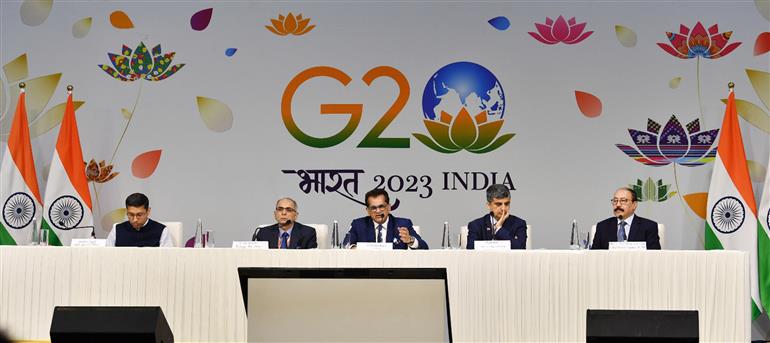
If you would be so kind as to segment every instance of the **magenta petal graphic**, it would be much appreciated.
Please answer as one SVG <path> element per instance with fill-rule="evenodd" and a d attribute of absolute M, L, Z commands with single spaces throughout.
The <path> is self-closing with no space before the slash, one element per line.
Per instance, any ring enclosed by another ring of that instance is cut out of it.
<path fill-rule="evenodd" d="M 553 29 L 549 26 L 543 25 L 544 24 L 535 23 L 536 28 L 541 38 L 551 44 L 557 43 L 558 41 L 552 34 L 551 29 Z M 531 35 L 537 39 L 533 33 L 530 33 Z"/>
<path fill-rule="evenodd" d="M 192 16 L 190 20 L 190 24 L 192 29 L 197 31 L 201 31 L 207 28 L 209 24 L 212 17 L 213 12 L 213 8 L 209 8 L 207 9 L 201 10 L 197 12 Z"/>
<path fill-rule="evenodd" d="M 586 32 L 579 37 L 573 41 L 565 41 L 566 44 L 576 44 L 584 40 L 590 36 L 593 32 L 594 31 L 589 31 L 587 32 Z"/>
<path fill-rule="evenodd" d="M 563 40 L 566 42 L 570 42 L 576 40 L 584 30 L 586 25 L 586 23 L 582 23 L 570 27 L 570 34 Z"/>
<path fill-rule="evenodd" d="M 563 16 L 559 16 L 553 26 L 552 31 L 553 37 L 558 41 L 564 41 L 569 35 L 570 29 L 566 21 Z"/>

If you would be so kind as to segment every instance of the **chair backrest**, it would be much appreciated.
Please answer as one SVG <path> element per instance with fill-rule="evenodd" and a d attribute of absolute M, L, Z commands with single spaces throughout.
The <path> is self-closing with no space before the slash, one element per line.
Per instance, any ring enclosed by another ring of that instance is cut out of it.
<path fill-rule="evenodd" d="M 171 235 L 171 239 L 175 247 L 184 247 L 184 239 L 183 222 L 160 222 L 165 225 L 169 235 Z"/>
<path fill-rule="evenodd" d="M 468 230 L 467 226 L 461 226 L 461 230 L 459 239 L 460 243 L 460 248 L 462 249 L 466 249 L 467 247 L 467 242 Z M 525 247 L 527 250 L 532 249 L 532 238 L 531 234 L 532 230 L 531 231 L 532 226 L 528 224 L 526 229 L 527 239 Z"/>
<path fill-rule="evenodd" d="M 329 226 L 325 224 L 306 224 L 306 225 L 314 228 L 316 232 L 318 247 L 320 249 L 331 249 L 331 243 L 330 239 L 331 239 L 329 232 Z"/>
<path fill-rule="evenodd" d="M 661 249 L 665 249 L 665 225 L 663 224 L 658 223 L 658 230 L 659 240 L 661 247 Z M 594 236 L 596 231 L 596 224 L 591 227 L 589 238 L 589 245 L 593 243 Z"/>
<path fill-rule="evenodd" d="M 179 248 L 184 248 L 184 227 L 181 222 L 159 222 L 166 226 L 166 230 L 168 230 L 168 234 L 171 235 L 171 241 L 174 242 L 174 247 Z M 113 223 L 112 226 L 112 231 L 115 231 L 115 227 L 120 223 Z"/>
<path fill-rule="evenodd" d="M 659 241 L 661 246 L 661 250 L 665 249 L 665 225 L 663 224 L 658 223 L 658 229 Z"/>

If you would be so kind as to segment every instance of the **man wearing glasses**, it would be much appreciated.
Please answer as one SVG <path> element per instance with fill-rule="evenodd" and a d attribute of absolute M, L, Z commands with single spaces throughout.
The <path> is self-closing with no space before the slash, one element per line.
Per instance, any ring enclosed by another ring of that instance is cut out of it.
<path fill-rule="evenodd" d="M 597 223 L 594 237 L 591 249 L 609 249 L 609 242 L 636 241 L 645 242 L 648 250 L 661 250 L 660 239 L 658 233 L 658 224 L 651 220 L 633 214 L 637 206 L 637 195 L 631 188 L 620 188 L 615 193 L 611 201 L 613 212 L 615 216 Z"/>
<path fill-rule="evenodd" d="M 256 229 L 251 239 L 257 241 L 267 241 L 270 249 L 312 249 L 317 248 L 317 239 L 315 229 L 311 227 L 295 222 L 298 215 L 296 202 L 290 198 L 282 198 L 277 201 L 274 213 L 276 224 L 261 228 Z"/>
<path fill-rule="evenodd" d="M 486 193 L 486 197 L 489 213 L 478 219 L 471 221 L 468 225 L 468 233 L 466 249 L 474 249 L 476 240 L 505 240 L 510 241 L 511 249 L 525 249 L 527 239 L 526 226 L 526 222 L 522 219 L 509 213 L 511 201 L 510 191 L 505 185 L 499 184 L 494 184 L 487 188 Z"/>
<path fill-rule="evenodd" d="M 392 243 L 394 249 L 428 249 L 427 243 L 414 231 L 411 219 L 401 218 L 390 215 L 390 206 L 388 193 L 383 189 L 374 189 L 366 193 L 365 198 L 366 210 L 369 216 L 356 219 L 352 221 L 347 244 L 354 246 L 359 242 L 367 242 Z"/>
<path fill-rule="evenodd" d="M 106 246 L 147 247 L 173 247 L 174 245 L 168 231 L 164 225 L 149 218 L 151 211 L 148 197 L 141 193 L 133 193 L 127 197 L 125 201 L 127 221 L 117 224 L 109 234 L 106 240 Z"/>

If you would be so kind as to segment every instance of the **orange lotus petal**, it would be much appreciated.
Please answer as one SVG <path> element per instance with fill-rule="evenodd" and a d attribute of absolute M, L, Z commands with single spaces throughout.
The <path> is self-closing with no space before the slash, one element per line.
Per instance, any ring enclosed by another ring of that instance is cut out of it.
<path fill-rule="evenodd" d="M 441 122 L 447 125 L 451 124 L 453 118 L 452 115 L 451 115 L 444 111 L 442 111 L 440 115 L 440 122 Z"/>
<path fill-rule="evenodd" d="M 454 144 L 451 140 L 449 136 L 449 126 L 445 124 L 438 122 L 425 119 L 424 123 L 428 132 L 438 145 L 450 149 L 459 150 L 460 148 Z"/>
<path fill-rule="evenodd" d="M 477 128 L 471 117 L 465 108 L 463 107 L 455 118 L 450 128 L 450 134 L 453 142 L 458 146 L 462 148 L 466 148 L 472 145 L 477 140 Z"/>
<path fill-rule="evenodd" d="M 477 124 L 481 124 L 486 122 L 488 118 L 487 112 L 485 111 L 481 111 L 483 112 L 478 113 L 474 118 Z"/>
<path fill-rule="evenodd" d="M 134 27 L 133 23 L 129 17 L 125 12 L 119 10 L 111 13 L 109 17 L 110 22 L 113 26 L 118 29 L 130 29 Z"/>
<path fill-rule="evenodd" d="M 707 218 L 706 217 L 707 207 L 707 201 L 708 193 L 695 193 L 684 195 L 683 197 L 685 201 L 694 213 L 703 219 Z"/>
<path fill-rule="evenodd" d="M 99 183 L 105 183 L 111 180 L 120 174 L 119 172 L 116 172 L 111 174 L 105 178 L 101 178 L 98 182 Z"/>
<path fill-rule="evenodd" d="M 485 147 L 491 143 L 495 138 L 499 132 L 503 124 L 504 120 L 496 120 L 491 122 L 485 123 L 478 126 L 478 137 L 476 141 L 472 146 L 467 149 L 471 150 L 477 150 Z"/>
<path fill-rule="evenodd" d="M 310 25 L 304 30 L 300 32 L 295 32 L 295 35 L 303 35 L 307 33 L 316 27 L 314 26 L 316 25 Z"/>
<path fill-rule="evenodd" d="M 577 104 L 581 112 L 587 117 L 591 118 L 596 117 L 600 115 L 602 111 L 602 104 L 599 98 L 589 93 L 584 92 L 575 90 L 575 95 Z"/>
<path fill-rule="evenodd" d="M 140 178 L 146 178 L 152 175 L 157 167 L 160 160 L 162 150 L 154 150 L 143 153 L 139 155 L 133 160 L 132 165 L 132 173 L 135 177 Z"/>
<path fill-rule="evenodd" d="M 284 28 L 283 22 L 275 19 L 271 19 L 272 27 L 281 34 L 284 35 L 288 33 Z"/>
<path fill-rule="evenodd" d="M 284 21 L 284 28 L 287 33 L 293 33 L 296 31 L 297 27 L 297 23 L 296 19 L 292 13 L 290 12 Z"/>
<path fill-rule="evenodd" d="M 273 28 L 274 27 L 269 26 L 265 26 L 268 30 L 277 35 L 281 35 L 282 36 L 286 35 L 286 33 L 280 32 Z"/>
<path fill-rule="evenodd" d="M 112 171 L 113 167 L 112 165 L 106 166 L 104 165 L 104 161 L 103 161 L 101 162 L 100 163 L 100 172 L 98 178 L 98 179 L 102 180 L 108 177 Z"/>
<path fill-rule="evenodd" d="M 754 56 L 759 56 L 770 51 L 770 32 L 764 32 L 759 34 L 756 40 L 754 48 Z"/>
<path fill-rule="evenodd" d="M 309 24 L 310 18 L 302 19 L 300 14 L 297 18 L 298 22 L 296 32 L 298 33 L 303 32 L 303 31 L 307 26 Z"/>

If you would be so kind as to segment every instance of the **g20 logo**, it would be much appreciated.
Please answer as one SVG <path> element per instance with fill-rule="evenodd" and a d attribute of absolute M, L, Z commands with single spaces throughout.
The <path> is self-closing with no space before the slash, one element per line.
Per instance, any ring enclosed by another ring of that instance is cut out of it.
<path fill-rule="evenodd" d="M 497 149 L 513 137 L 513 133 L 505 134 L 495 139 L 502 126 L 505 107 L 505 96 L 498 79 L 486 68 L 472 62 L 457 62 L 442 67 L 428 81 L 423 92 L 422 105 L 425 126 L 432 139 L 420 133 L 413 133 L 414 137 L 431 149 L 444 153 L 452 153 L 465 150 L 475 153 L 485 153 Z M 314 78 L 325 77 L 334 79 L 344 86 L 349 85 L 353 78 L 337 68 L 326 66 L 308 68 L 296 75 L 285 88 L 281 102 L 282 119 L 290 134 L 300 142 L 311 147 L 324 148 L 335 146 L 349 138 L 359 125 L 363 111 L 363 104 L 320 104 L 320 115 L 350 115 L 349 119 L 343 129 L 329 137 L 314 137 L 301 130 L 294 119 L 292 109 L 294 96 L 301 85 Z M 410 148 L 410 137 L 381 137 L 382 133 L 402 111 L 410 95 L 410 86 L 406 77 L 394 67 L 380 66 L 368 71 L 361 79 L 368 86 L 378 78 L 390 78 L 397 84 L 398 92 L 395 100 L 356 147 L 362 148 Z"/>

